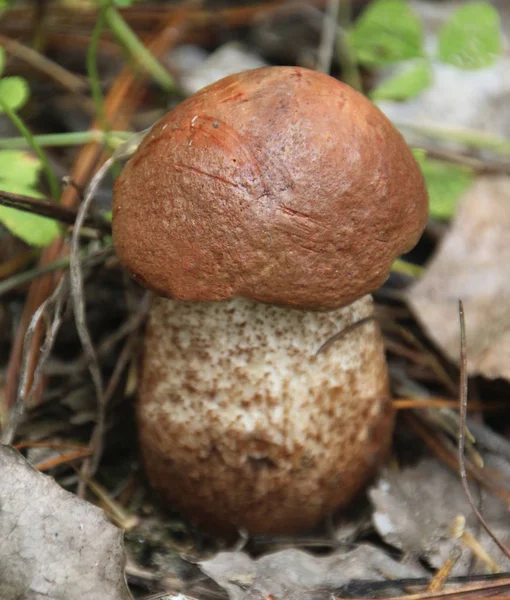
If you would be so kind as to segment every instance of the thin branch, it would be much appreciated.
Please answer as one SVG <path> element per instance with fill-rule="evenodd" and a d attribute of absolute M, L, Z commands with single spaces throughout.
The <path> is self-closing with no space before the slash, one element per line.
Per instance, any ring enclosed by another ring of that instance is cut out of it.
<path fill-rule="evenodd" d="M 347 326 L 343 329 L 332 336 L 325 342 L 322 344 L 315 354 L 317 356 L 323 353 L 331 347 L 335 343 L 359 327 L 369 322 L 373 321 L 377 322 L 377 317 L 373 315 L 362 318 Z"/>
<path fill-rule="evenodd" d="M 476 505 L 469 487 L 465 461 L 465 442 L 467 411 L 468 385 L 467 353 L 465 317 L 463 303 L 459 299 L 460 340 L 460 419 L 458 439 L 458 454 L 459 468 L 462 485 L 471 507 L 479 521 L 491 538 L 505 555 L 510 559 L 510 551 L 497 537 L 488 524 Z"/>
<path fill-rule="evenodd" d="M 508 156 L 510 153 L 510 140 L 493 134 L 481 131 L 452 125 L 448 126 L 432 122 L 423 121 L 419 122 L 402 120 L 393 122 L 394 126 L 403 131 L 407 131 L 413 134 L 449 142 L 457 142 L 473 148 L 486 149 L 496 153 Z"/>
<path fill-rule="evenodd" d="M 11 54 L 31 65 L 33 68 L 46 75 L 72 93 L 81 93 L 86 91 L 87 87 L 86 81 L 30 47 L 24 45 L 19 42 L 4 35 L 0 35 L 0 44 Z"/>
<path fill-rule="evenodd" d="M 95 350 L 86 321 L 83 275 L 80 262 L 80 232 L 97 190 L 104 177 L 115 161 L 130 156 L 148 131 L 144 131 L 135 135 L 118 148 L 108 160 L 104 163 L 91 180 L 78 213 L 72 235 L 71 243 L 70 262 L 71 294 L 77 330 L 85 355 L 96 393 L 98 411 L 96 425 L 91 437 L 91 442 L 94 452 L 90 461 L 85 461 L 79 487 L 78 494 L 83 495 L 87 478 L 92 476 L 99 464 L 102 454 L 106 412 L 106 402 L 102 377 L 96 350 Z"/>
<path fill-rule="evenodd" d="M 85 309 L 83 275 L 80 262 L 80 231 L 85 221 L 86 216 L 98 187 L 111 165 L 112 160 L 108 159 L 92 179 L 84 199 L 79 209 L 74 228 L 71 241 L 70 266 L 71 288 L 71 294 L 77 331 L 81 342 L 95 389 L 98 408 L 96 426 L 93 433 L 94 442 L 92 459 L 84 463 L 84 471 L 87 476 L 91 476 L 96 470 L 102 455 L 103 438 L 105 422 L 105 411 L 104 390 L 101 372 L 96 352 L 87 326 Z M 83 493 L 83 485 L 81 484 L 81 492 Z"/>
<path fill-rule="evenodd" d="M 123 372 L 126 366 L 135 352 L 138 346 L 140 332 L 139 331 L 146 319 L 150 308 L 152 295 L 151 292 L 146 292 L 137 311 L 124 325 L 118 332 L 129 336 L 120 354 L 105 391 L 105 401 L 109 402 L 114 393 Z"/>
<path fill-rule="evenodd" d="M 15 274 L 4 281 L 0 281 L 0 297 L 10 292 L 18 287 L 50 273 L 61 270 L 65 270 L 69 267 L 70 259 L 66 256 L 43 266 L 38 266 L 32 269 Z M 83 258 L 83 265 L 92 266 L 100 263 L 114 255 L 114 250 L 112 246 L 108 247 L 88 255 Z"/>
<path fill-rule="evenodd" d="M 478 584 L 461 586 L 461 587 L 433 592 L 422 592 L 414 594 L 410 594 L 388 599 L 386 600 L 438 600 L 445 599 L 454 600 L 459 600 L 472 597 L 494 596 L 498 592 L 503 592 L 508 591 L 509 581 L 499 582 L 486 582 Z M 334 596 L 335 599 L 339 597 Z"/>
<path fill-rule="evenodd" d="M 329 74 L 331 70 L 331 66 L 335 47 L 335 41 L 337 34 L 340 0 L 329 0 L 327 9 L 323 18 L 320 44 L 318 50 L 317 66 L 316 67 L 318 71 Z"/>
<path fill-rule="evenodd" d="M 69 225 L 74 225 L 77 217 L 77 211 L 71 208 L 56 204 L 48 199 L 43 200 L 34 198 L 27 196 L 11 193 L 0 190 L 0 205 L 45 217 L 53 219 Z M 99 215 L 89 215 L 83 224 L 89 228 L 94 229 L 106 234 L 111 234 L 111 223 Z"/>
<path fill-rule="evenodd" d="M 34 314 L 25 335 L 21 376 L 16 401 L 10 412 L 9 418 L 6 426 L 0 437 L 0 444 L 11 444 L 17 429 L 23 418 L 25 410 L 39 384 L 46 361 L 49 357 L 62 322 L 62 317 L 65 306 L 65 300 L 68 277 L 63 277 L 52 294 L 39 308 Z M 47 312 L 54 304 L 53 320 L 40 351 L 39 357 L 31 385 L 29 387 L 29 377 L 30 371 L 29 366 L 30 354 L 29 350 L 32 339 L 42 317 L 46 316 Z"/>

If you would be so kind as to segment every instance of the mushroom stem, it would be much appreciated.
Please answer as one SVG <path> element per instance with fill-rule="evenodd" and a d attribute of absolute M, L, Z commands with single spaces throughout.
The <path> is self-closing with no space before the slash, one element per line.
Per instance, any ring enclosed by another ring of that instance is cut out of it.
<path fill-rule="evenodd" d="M 381 333 L 375 320 L 366 320 L 319 354 L 317 350 L 337 332 L 373 314 L 373 300 L 367 296 L 346 307 L 324 312 L 307 311 L 278 307 L 240 298 L 222 302 L 194 303 L 155 298 L 148 325 L 138 406 L 141 446 L 149 481 L 171 505 L 199 524 L 215 531 L 230 532 L 242 527 L 250 533 L 283 533 L 309 529 L 329 513 L 349 502 L 382 461 L 392 435 L 393 413 L 389 397 L 387 371 Z"/>

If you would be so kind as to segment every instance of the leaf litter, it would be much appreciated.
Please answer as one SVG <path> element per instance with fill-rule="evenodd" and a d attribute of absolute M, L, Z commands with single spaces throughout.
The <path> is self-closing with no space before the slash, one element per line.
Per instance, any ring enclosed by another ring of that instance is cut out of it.
<path fill-rule="evenodd" d="M 463 197 L 456 216 L 437 253 L 428 265 L 422 278 L 411 289 L 408 295 L 409 303 L 427 333 L 452 362 L 458 362 L 460 335 L 456 317 L 458 299 L 462 299 L 465 307 L 467 330 L 468 371 L 471 375 L 480 374 L 490 379 L 501 378 L 510 379 L 510 177 L 491 177 L 479 177 L 474 185 Z"/>
<path fill-rule="evenodd" d="M 7 446 L 0 446 L 0 587 L 0 599 L 5 600 L 17 600 L 21 598 L 67 600 L 127 600 L 131 597 L 125 581 L 124 566 L 123 532 L 109 523 L 100 509 L 64 490 L 50 477 L 39 473 L 15 450 Z"/>
<path fill-rule="evenodd" d="M 309 600 L 330 599 L 332 594 L 346 594 L 348 586 L 355 590 L 354 582 L 363 580 L 376 582 L 414 577 L 423 577 L 427 573 L 420 565 L 403 564 L 393 559 L 384 551 L 368 544 L 363 544 L 352 550 L 336 552 L 329 556 L 315 556 L 302 550 L 290 549 L 270 554 L 254 560 L 245 552 L 222 552 L 209 560 L 199 563 L 201 569 L 227 591 L 230 600 L 261 600 L 271 595 L 278 599 Z M 399 593 L 398 585 L 386 591 L 390 593 Z"/>
<path fill-rule="evenodd" d="M 310 599 L 361 596 L 401 596 L 410 591 L 426 591 L 436 569 L 442 569 L 453 556 L 454 565 L 449 575 L 465 576 L 509 567 L 476 522 L 454 472 L 446 469 L 439 460 L 423 458 L 423 450 L 411 453 L 415 465 L 384 471 L 369 493 L 372 504 L 361 509 L 360 527 L 350 528 L 349 540 L 342 546 L 340 530 L 326 526 L 320 530 L 314 543 L 304 538 L 287 539 L 290 549 L 273 551 L 282 545 L 279 540 L 267 540 L 259 547 L 256 540 L 246 540 L 246 551 L 225 551 L 224 541 L 204 539 L 175 516 L 160 515 L 156 501 L 150 496 L 138 474 L 138 463 L 127 455 L 126 448 L 135 445 L 134 437 L 119 426 L 136 383 L 136 369 L 128 359 L 118 369 L 119 333 L 94 324 L 94 305 L 103 282 L 98 281 L 92 291 L 86 292 L 88 328 L 95 337 L 99 367 L 104 377 L 122 371 L 119 399 L 113 398 L 104 417 L 104 455 L 97 477 L 102 483 L 87 479 L 88 497 L 101 504 L 110 520 L 115 521 L 115 505 L 136 516 L 139 523 L 127 534 L 128 558 L 127 574 L 134 594 L 157 593 L 152 598 L 257 599 Z M 120 531 L 109 524 L 101 510 L 61 489 L 51 479 L 35 472 L 16 451 L 2 447 L 0 454 L 0 599 L 9 580 L 16 598 L 96 598 L 130 598 L 123 577 L 124 556 Z M 57 374 L 58 386 L 50 385 L 38 409 L 28 412 L 17 433 L 27 446 L 29 458 L 45 466 L 60 453 L 49 443 L 53 438 L 84 441 L 89 437 L 97 411 L 83 356 L 70 359 L 65 348 L 65 359 L 50 358 L 45 373 Z M 485 460 L 485 470 L 505 486 L 510 475 L 507 446 L 478 419 L 468 425 Z M 433 389 L 435 394 L 456 395 L 430 369 L 410 370 L 420 365 L 421 351 L 413 347 L 414 355 L 402 345 L 389 345 L 391 366 L 404 370 L 409 381 L 418 372 L 416 390 Z M 507 509 L 501 499 L 471 483 L 481 508 L 495 532 L 508 544 Z M 79 479 L 66 463 L 54 460 L 50 469 L 62 486 L 75 490 Z M 100 303 L 101 313 L 118 314 L 118 298 L 133 290 L 117 281 L 107 302 Z M 468 323 L 468 344 L 476 333 L 469 316 L 470 304 L 465 300 Z M 491 584 L 486 580 L 468 593 L 487 594 Z M 400 304 L 400 321 L 409 324 L 409 312 Z M 452 342 L 450 360 L 457 361 L 458 339 Z M 484 560 L 482 551 L 466 544 L 474 539 L 491 560 Z M 47 440 L 47 449 L 29 443 L 29 439 Z M 458 331 L 456 305 L 450 324 Z M 131 314 L 135 317 L 140 304 L 131 302 Z M 452 212 L 454 204 L 447 206 L 446 217 Z M 494 592 L 506 593 L 503 584 Z M 300 547 L 317 549 L 305 553 Z M 457 263 L 451 268 L 456 272 L 461 269 Z M 445 435 L 438 428 L 434 435 Z"/>
<path fill-rule="evenodd" d="M 493 541 L 481 528 L 470 506 L 457 475 L 432 459 L 424 459 L 414 466 L 399 470 L 385 469 L 369 493 L 374 510 L 373 521 L 378 532 L 387 543 L 403 552 L 424 560 L 435 569 L 439 569 L 453 555 L 457 556 L 451 575 L 466 575 L 471 572 L 486 573 L 489 565 L 474 557 L 469 538 L 475 538 L 482 548 L 490 555 L 500 571 L 510 570 L 510 560 L 502 556 Z M 486 519 L 500 539 L 507 544 L 510 540 L 510 526 L 506 507 L 502 501 L 483 488 L 477 490 L 473 485 L 473 491 Z M 494 456 L 485 458 L 486 469 L 496 469 L 505 479 L 510 473 L 510 464 Z"/>

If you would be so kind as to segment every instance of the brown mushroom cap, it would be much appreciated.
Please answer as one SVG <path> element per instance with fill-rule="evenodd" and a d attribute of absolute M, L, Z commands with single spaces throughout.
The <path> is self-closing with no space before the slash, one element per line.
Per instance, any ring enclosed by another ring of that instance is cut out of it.
<path fill-rule="evenodd" d="M 428 209 L 427 192 L 420 169 L 403 138 L 386 117 L 362 95 L 328 75 L 296 67 L 267 67 L 227 77 L 193 95 L 161 119 L 151 130 L 116 181 L 113 210 L 114 241 L 119 258 L 135 277 L 159 294 L 182 300 L 222 300 L 237 296 L 301 308 L 331 308 L 346 305 L 379 287 L 385 281 L 394 259 L 414 246 L 426 224 Z"/>

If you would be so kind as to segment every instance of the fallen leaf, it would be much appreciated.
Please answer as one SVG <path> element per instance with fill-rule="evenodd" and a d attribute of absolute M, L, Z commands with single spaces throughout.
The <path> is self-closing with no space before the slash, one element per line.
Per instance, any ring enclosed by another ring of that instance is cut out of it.
<path fill-rule="evenodd" d="M 387 543 L 417 558 L 425 559 L 433 568 L 438 569 L 457 552 L 459 557 L 452 572 L 453 576 L 486 572 L 485 565 L 473 560 L 473 554 L 464 541 L 453 536 L 452 525 L 457 517 L 461 515 L 466 519 L 465 530 L 475 538 L 494 561 L 503 570 L 510 569 L 510 560 L 504 557 L 486 532 L 481 527 L 473 513 L 457 475 L 432 459 L 426 459 L 415 466 L 398 471 L 387 469 L 382 472 L 377 482 L 368 493 L 374 507 L 373 522 L 378 532 Z M 475 485 L 471 484 L 472 491 L 485 518 L 493 530 L 506 545 L 510 540 L 510 526 L 507 509 L 500 500 L 483 489 L 479 494 Z M 509 473 L 509 464 L 500 457 L 491 456 L 484 457 L 487 466 L 498 471 L 504 477 Z"/>
<path fill-rule="evenodd" d="M 423 577 L 427 573 L 420 567 L 395 561 L 385 552 L 368 544 L 363 544 L 350 551 L 340 551 L 328 556 L 316 556 L 297 549 L 289 549 L 266 555 L 256 560 L 251 559 L 248 555 L 242 552 L 222 552 L 211 559 L 198 564 L 203 572 L 210 577 L 228 593 L 230 600 L 261 600 L 271 595 L 280 600 L 330 600 L 332 594 L 339 595 L 348 593 L 345 587 L 361 581 L 383 581 L 387 578 L 396 579 L 415 577 Z M 350 593 L 356 595 L 356 590 L 351 589 Z"/>
<path fill-rule="evenodd" d="M 11 447 L 0 445 L 0 599 L 5 600 L 49 600 L 127 600 L 131 598 L 124 576 L 124 564 L 123 533 L 107 521 L 102 510 L 64 490 L 50 477 L 40 474 L 17 452 Z"/>
<path fill-rule="evenodd" d="M 468 366 L 469 375 L 480 374 L 492 379 L 501 377 L 510 380 L 510 177 L 480 177 L 461 200 L 456 218 L 424 275 L 408 294 L 410 306 L 430 337 L 452 361 L 459 361 L 460 334 L 458 308 L 458 300 L 463 299 L 466 323 Z"/>

